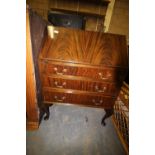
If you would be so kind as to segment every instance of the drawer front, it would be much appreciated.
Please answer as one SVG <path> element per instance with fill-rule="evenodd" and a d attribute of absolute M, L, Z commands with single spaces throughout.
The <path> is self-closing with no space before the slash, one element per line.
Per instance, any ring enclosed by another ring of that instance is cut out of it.
<path fill-rule="evenodd" d="M 117 88 L 115 84 L 111 83 L 104 83 L 88 81 L 77 80 L 67 79 L 59 78 L 55 78 L 47 76 L 44 76 L 43 81 L 43 86 L 46 87 L 59 88 L 70 89 L 86 91 L 89 91 L 101 93 L 108 95 L 115 96 L 117 95 Z"/>
<path fill-rule="evenodd" d="M 91 78 L 95 80 L 108 81 L 113 81 L 115 82 L 122 81 L 124 77 L 124 71 L 123 69 L 113 68 L 104 67 L 103 69 L 99 68 L 95 68 L 81 67 L 73 66 L 61 65 L 57 65 L 48 63 L 44 63 L 46 64 L 42 65 L 42 71 L 44 74 L 51 75 L 65 75 L 78 76 L 82 77 Z"/>
<path fill-rule="evenodd" d="M 44 99 L 44 102 L 47 103 L 62 103 L 75 104 L 88 106 L 99 107 L 105 108 L 109 108 L 113 107 L 114 103 L 115 103 L 115 99 L 113 98 L 108 97 L 98 96 L 83 94 L 74 94 L 70 93 L 54 92 L 44 91 L 43 95 Z"/>

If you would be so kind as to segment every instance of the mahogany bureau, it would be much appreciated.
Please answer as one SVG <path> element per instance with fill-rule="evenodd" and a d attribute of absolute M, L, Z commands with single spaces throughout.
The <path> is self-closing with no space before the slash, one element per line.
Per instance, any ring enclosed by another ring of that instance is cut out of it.
<path fill-rule="evenodd" d="M 128 70 L 128 57 L 125 36 L 121 35 L 112 34 L 97 32 L 80 30 L 76 29 L 66 28 L 54 27 L 54 33 L 53 39 L 47 35 L 45 41 L 39 56 L 39 64 L 40 76 L 42 88 L 42 93 L 43 107 L 40 112 L 42 117 L 45 112 L 46 114 L 45 120 L 49 118 L 49 106 L 56 103 L 65 104 L 74 104 L 82 106 L 86 106 L 105 109 L 106 113 L 101 122 L 105 126 L 105 119 L 113 114 L 113 107 L 118 94 L 122 85 L 124 79 Z"/>

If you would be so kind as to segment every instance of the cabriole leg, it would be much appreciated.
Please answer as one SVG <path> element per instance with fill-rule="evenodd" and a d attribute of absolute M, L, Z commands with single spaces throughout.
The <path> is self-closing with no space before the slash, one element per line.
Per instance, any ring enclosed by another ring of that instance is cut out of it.
<path fill-rule="evenodd" d="M 105 113 L 106 112 L 103 118 L 102 119 L 101 123 L 104 127 L 106 125 L 105 120 L 106 119 L 111 116 L 112 116 L 114 111 L 113 108 L 111 109 L 105 109 Z"/>
<path fill-rule="evenodd" d="M 51 104 L 52 105 L 44 104 L 43 104 L 40 109 L 39 121 L 39 125 L 40 124 L 43 118 L 44 117 L 44 120 L 48 120 L 50 115 L 49 107 L 53 105 Z M 44 115 L 45 115 L 46 116 L 44 116 Z"/>

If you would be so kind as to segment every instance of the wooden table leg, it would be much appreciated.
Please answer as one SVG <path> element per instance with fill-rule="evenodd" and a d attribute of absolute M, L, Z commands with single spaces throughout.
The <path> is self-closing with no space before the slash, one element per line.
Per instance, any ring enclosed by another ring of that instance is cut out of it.
<path fill-rule="evenodd" d="M 106 114 L 104 116 L 102 119 L 101 123 L 104 127 L 106 125 L 105 120 L 106 119 L 111 116 L 113 115 L 114 111 L 113 107 L 112 109 L 105 109 Z"/>

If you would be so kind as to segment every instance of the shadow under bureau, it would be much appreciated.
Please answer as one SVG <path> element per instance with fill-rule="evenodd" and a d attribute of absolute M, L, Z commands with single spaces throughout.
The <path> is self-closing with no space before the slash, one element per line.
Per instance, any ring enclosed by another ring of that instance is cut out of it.
<path fill-rule="evenodd" d="M 48 119 L 49 115 L 49 106 L 56 103 L 63 104 L 73 104 L 82 106 L 86 106 L 98 108 L 103 108 L 106 112 L 106 113 L 101 122 L 105 126 L 105 119 L 113 114 L 113 108 L 114 104 L 126 75 L 128 70 L 128 57 L 125 36 L 120 35 L 97 32 L 80 30 L 76 29 L 67 28 L 53 27 L 53 37 L 46 35 L 43 46 L 40 52 L 38 61 L 42 90 L 42 105 L 40 109 L 40 122 L 45 113 L 46 115 L 44 119 Z"/>

